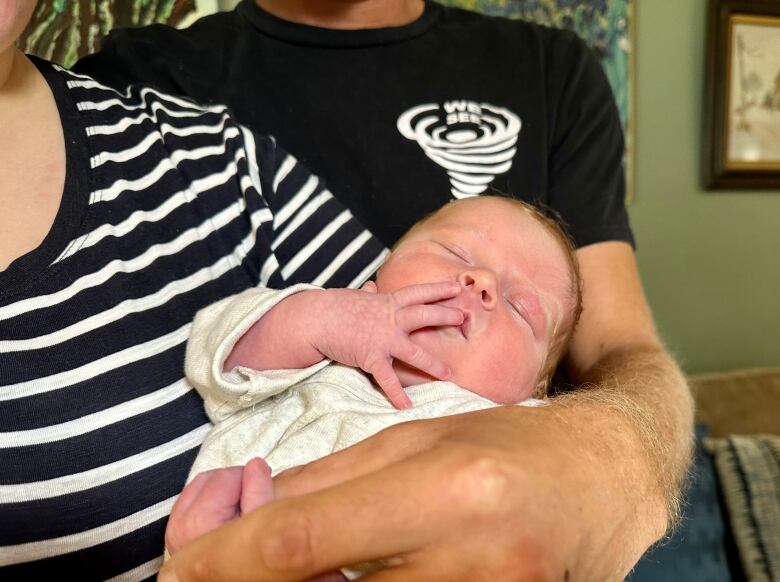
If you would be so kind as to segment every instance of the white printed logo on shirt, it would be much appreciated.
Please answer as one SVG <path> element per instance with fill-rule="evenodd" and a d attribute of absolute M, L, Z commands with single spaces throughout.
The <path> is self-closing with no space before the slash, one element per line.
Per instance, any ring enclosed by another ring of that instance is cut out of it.
<path fill-rule="evenodd" d="M 414 107 L 401 114 L 397 121 L 397 128 L 403 136 L 418 143 L 427 156 L 445 169 L 449 177 L 452 195 L 456 198 L 475 196 L 483 192 L 496 176 L 510 170 L 516 150 L 515 146 L 521 127 L 521 122 L 518 116 L 509 110 L 486 103 L 462 100 L 454 100 L 438 104 L 429 103 Z"/>

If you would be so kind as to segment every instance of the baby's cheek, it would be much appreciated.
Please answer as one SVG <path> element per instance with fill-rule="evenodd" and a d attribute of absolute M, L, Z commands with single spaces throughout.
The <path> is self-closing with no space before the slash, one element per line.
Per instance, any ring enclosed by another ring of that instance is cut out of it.
<path fill-rule="evenodd" d="M 503 382 L 497 380 L 488 384 L 484 384 L 473 391 L 478 394 L 498 404 L 508 404 L 516 402 L 516 398 L 509 386 L 503 385 Z"/>
<path fill-rule="evenodd" d="M 452 381 L 471 392 L 477 394 L 494 402 L 499 402 L 504 391 L 502 386 L 498 385 L 487 366 L 483 366 L 483 370 L 477 370 L 466 365 L 462 358 L 453 368 L 453 372 Z"/>
<path fill-rule="evenodd" d="M 472 385 L 467 387 L 472 391 L 498 404 L 514 404 L 527 398 L 532 394 L 534 387 L 534 376 L 527 367 L 528 361 L 518 360 L 519 356 L 513 355 L 499 361 L 494 361 L 483 360 L 481 366 L 471 369 L 468 378 L 464 378 L 464 383 Z"/>
<path fill-rule="evenodd" d="M 451 351 L 439 336 L 440 332 L 433 328 L 423 328 L 414 331 L 409 334 L 409 338 L 416 344 L 428 351 L 434 356 L 443 360 L 451 366 Z"/>

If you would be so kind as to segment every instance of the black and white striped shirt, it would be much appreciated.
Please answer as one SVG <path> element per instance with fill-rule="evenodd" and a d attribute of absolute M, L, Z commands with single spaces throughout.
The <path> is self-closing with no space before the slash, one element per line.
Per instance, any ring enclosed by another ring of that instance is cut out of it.
<path fill-rule="evenodd" d="M 200 107 L 186 100 L 136 86 L 120 94 L 91 80 L 36 59 L 56 98 L 66 137 L 67 173 L 61 206 L 51 230 L 39 248 L 15 261 L 0 278 L 0 579 L 57 578 L 139 580 L 153 576 L 160 566 L 167 515 L 209 426 L 199 398 L 183 377 L 183 355 L 190 324 L 197 309 L 252 286 L 282 287 L 301 281 L 327 286 L 354 286 L 365 280 L 380 263 L 385 251 L 317 179 L 267 137 L 257 136 L 236 124 L 223 106 Z"/>

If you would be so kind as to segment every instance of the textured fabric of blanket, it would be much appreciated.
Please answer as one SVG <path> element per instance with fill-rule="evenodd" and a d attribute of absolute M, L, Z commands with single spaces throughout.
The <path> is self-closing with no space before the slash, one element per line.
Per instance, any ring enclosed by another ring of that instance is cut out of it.
<path fill-rule="evenodd" d="M 780 580 L 780 437 L 772 435 L 738 436 L 734 435 L 726 438 L 705 440 L 706 445 L 714 457 L 716 469 L 719 477 L 735 541 L 739 551 L 743 569 L 748 580 L 755 582 Z"/>

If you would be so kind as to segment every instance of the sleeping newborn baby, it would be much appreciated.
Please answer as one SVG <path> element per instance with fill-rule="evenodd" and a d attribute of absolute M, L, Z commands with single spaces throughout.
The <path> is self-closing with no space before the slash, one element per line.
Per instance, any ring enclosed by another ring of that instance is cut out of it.
<path fill-rule="evenodd" d="M 221 494 L 210 488 L 211 500 L 201 500 L 199 520 L 177 518 L 182 513 L 174 507 L 166 536 L 169 552 L 229 520 L 223 511 L 208 512 L 219 504 L 231 504 L 245 512 L 272 499 L 271 475 L 339 451 L 397 423 L 478 410 L 502 404 L 540 405 L 554 371 L 566 349 L 581 310 L 578 269 L 572 246 L 558 225 L 533 207 L 514 199 L 486 196 L 454 201 L 416 224 L 393 248 L 373 281 L 358 289 L 322 289 L 302 284 L 282 290 L 251 289 L 206 308 L 197 314 L 187 348 L 186 374 L 201 394 L 214 427 L 205 441 L 191 471 L 191 481 L 176 503 L 192 512 L 192 499 L 197 496 L 199 472 L 246 465 L 243 484 L 253 478 L 251 502 L 233 487 Z"/>

